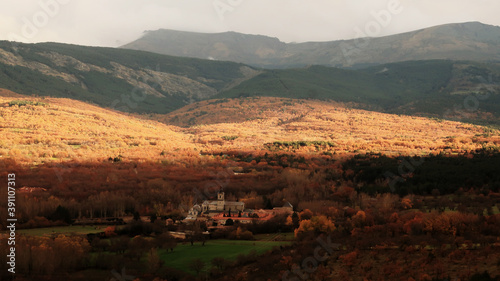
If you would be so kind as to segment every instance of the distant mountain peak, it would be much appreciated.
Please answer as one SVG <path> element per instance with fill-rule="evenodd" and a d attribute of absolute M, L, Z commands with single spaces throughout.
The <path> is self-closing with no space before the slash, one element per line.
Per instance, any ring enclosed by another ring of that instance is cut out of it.
<path fill-rule="evenodd" d="M 362 45 L 356 39 L 321 42 L 285 43 L 276 38 L 260 35 L 244 34 L 232 31 L 216 33 L 190 32 L 167 29 L 148 31 L 142 38 L 121 47 L 123 48 L 147 51 L 168 55 L 199 58 L 213 58 L 224 61 L 232 61 L 267 68 L 278 68 L 299 67 L 316 64 L 340 67 L 350 67 L 360 65 L 370 65 L 412 60 L 444 59 L 481 61 L 500 60 L 500 27 L 486 24 L 476 21 L 444 24 L 399 34 L 381 37 L 367 38 Z"/>

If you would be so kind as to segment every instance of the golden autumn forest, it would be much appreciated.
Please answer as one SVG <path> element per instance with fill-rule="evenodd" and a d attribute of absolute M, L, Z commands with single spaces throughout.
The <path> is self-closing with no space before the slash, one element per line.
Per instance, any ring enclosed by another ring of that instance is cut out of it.
<path fill-rule="evenodd" d="M 18 239 L 18 274 L 14 280 L 85 280 L 90 274 L 100 280 L 110 280 L 124 266 L 135 280 L 478 280 L 491 280 L 500 274 L 500 179 L 498 173 L 500 135 L 498 130 L 482 126 L 432 118 L 381 113 L 358 109 L 347 103 L 285 98 L 254 97 L 200 101 L 167 114 L 128 114 L 65 98 L 29 97 L 2 90 L 0 100 L 0 169 L 3 178 L 14 172 L 18 178 L 17 215 L 21 235 Z M 243 202 L 248 210 L 270 210 L 291 203 L 293 212 L 276 214 L 268 221 L 245 224 L 238 222 L 215 227 L 205 219 L 186 224 L 185 218 L 192 206 L 205 200 L 213 200 L 219 190 L 224 190 L 226 200 Z M 235 257 L 227 253 L 228 247 L 245 249 Z M 86 227 L 94 231 L 58 230 L 65 228 Z M 184 238 L 173 237 L 174 233 L 186 233 Z M 6 208 L 0 208 L 0 216 L 6 217 Z M 52 231 L 34 234 L 37 229 Z M 316 248 L 325 256 L 318 257 Z M 209 229 L 210 237 L 203 235 Z"/>

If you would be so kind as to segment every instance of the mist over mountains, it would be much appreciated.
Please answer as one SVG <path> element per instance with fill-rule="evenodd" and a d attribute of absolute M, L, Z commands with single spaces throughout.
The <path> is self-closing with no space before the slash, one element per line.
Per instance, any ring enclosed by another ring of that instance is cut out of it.
<path fill-rule="evenodd" d="M 351 40 L 346 40 L 323 42 L 285 43 L 276 38 L 258 35 L 250 35 L 233 32 L 215 33 L 199 33 L 162 29 L 148 32 L 141 38 L 121 47 L 123 48 L 140 50 L 169 55 L 245 63 L 254 66 L 268 68 L 281 68 L 298 67 L 310 65 L 321 65 L 339 67 L 357 67 L 369 65 L 415 60 L 444 59 L 455 60 L 494 61 L 500 61 L 500 27 L 483 24 L 479 22 L 468 22 L 442 25 L 400 34 L 375 38 L 359 38 Z"/>

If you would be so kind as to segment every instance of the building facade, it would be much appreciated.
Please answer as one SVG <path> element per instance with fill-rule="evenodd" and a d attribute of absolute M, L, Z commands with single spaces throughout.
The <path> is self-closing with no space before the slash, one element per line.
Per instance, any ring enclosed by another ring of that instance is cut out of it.
<path fill-rule="evenodd" d="M 242 202 L 229 201 L 225 201 L 224 194 L 224 192 L 218 192 L 216 201 L 204 201 L 201 206 L 201 212 L 204 213 L 209 212 L 207 213 L 214 212 L 222 212 L 226 211 L 236 212 L 243 211 L 244 209 L 244 203 Z"/>

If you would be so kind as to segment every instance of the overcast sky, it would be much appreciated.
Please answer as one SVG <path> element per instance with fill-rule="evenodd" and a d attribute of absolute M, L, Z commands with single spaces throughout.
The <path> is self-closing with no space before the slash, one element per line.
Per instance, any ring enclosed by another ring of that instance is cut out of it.
<path fill-rule="evenodd" d="M 26 42 L 44 42 L 49 41 L 98 46 L 119 46 L 139 38 L 145 30 L 168 29 L 203 32 L 213 32 L 234 31 L 251 34 L 260 34 L 276 37 L 285 42 L 325 41 L 358 37 L 359 30 L 373 36 L 384 36 L 441 24 L 474 21 L 500 26 L 500 0 L 459 1 L 453 0 L 253 0 L 9 0 L 0 2 L 0 40 L 12 40 Z M 375 14 L 381 15 L 377 23 Z"/>

